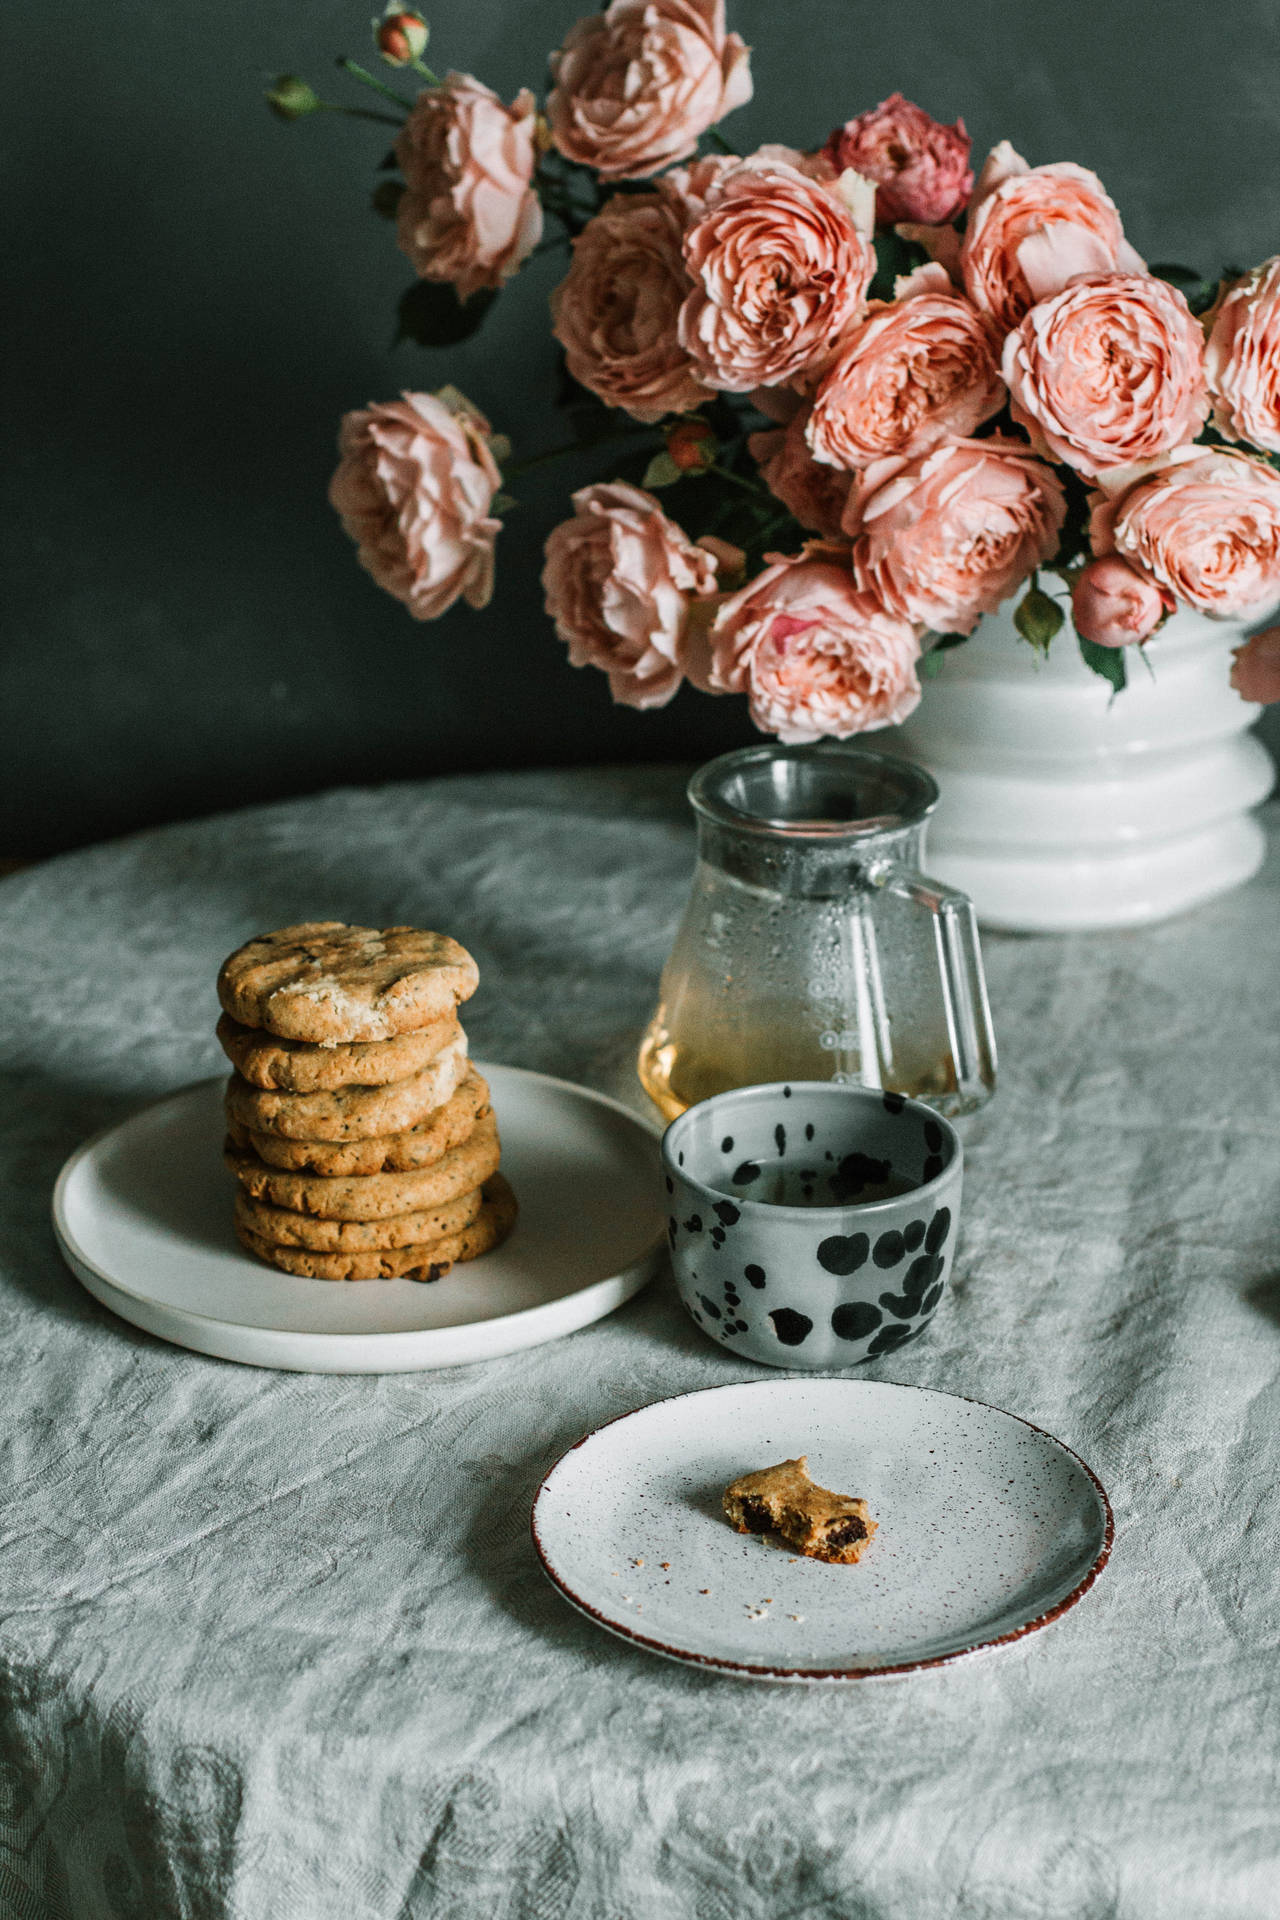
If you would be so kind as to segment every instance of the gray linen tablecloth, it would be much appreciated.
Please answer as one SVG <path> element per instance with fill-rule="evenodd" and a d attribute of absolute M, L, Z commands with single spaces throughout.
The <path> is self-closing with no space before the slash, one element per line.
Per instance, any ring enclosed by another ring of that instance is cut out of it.
<path fill-rule="evenodd" d="M 705 1342 L 679 1310 L 668 1278 L 594 1329 L 499 1362 L 421 1376 L 313 1377 L 240 1368 L 160 1344 L 100 1310 L 59 1262 L 47 1216 L 54 1173 L 78 1140 L 148 1098 L 215 1070 L 213 970 L 225 952 L 258 928 L 318 916 L 447 926 L 477 953 L 484 985 L 467 1018 L 476 1052 L 633 1096 L 631 1056 L 686 889 L 693 844 L 676 773 L 639 770 L 505 776 L 351 792 L 171 828 L 55 861 L 0 886 L 0 1018 L 6 1089 L 0 1116 L 0 1913 L 8 1920 L 422 1920 L 1183 1920 L 1280 1914 L 1280 1316 L 1277 866 L 1223 901 L 1148 932 L 985 942 L 1003 1061 L 999 1098 L 966 1128 L 970 1160 L 955 1283 L 927 1338 L 866 1371 L 991 1400 L 1050 1428 L 1084 1453 L 1110 1488 L 1119 1528 L 1110 1568 L 1078 1608 L 1016 1646 L 935 1672 L 832 1691 L 762 1687 L 681 1669 L 622 1646 L 568 1611 L 537 1570 L 526 1531 L 530 1496 L 547 1465 L 583 1429 L 653 1398 L 759 1374 Z"/>

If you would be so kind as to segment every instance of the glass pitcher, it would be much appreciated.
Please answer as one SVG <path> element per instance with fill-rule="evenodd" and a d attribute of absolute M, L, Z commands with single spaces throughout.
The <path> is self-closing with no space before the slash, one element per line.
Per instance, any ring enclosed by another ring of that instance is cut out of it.
<path fill-rule="evenodd" d="M 975 1109 L 995 1090 L 996 1054 L 974 913 L 969 898 L 918 871 L 928 817 L 938 799 L 937 785 L 923 769 L 888 754 L 825 744 L 753 747 L 721 756 L 700 769 L 687 789 L 698 827 L 698 859 L 691 896 L 662 978 L 659 1003 L 640 1046 L 640 1081 L 667 1119 L 706 1097 L 736 1086 L 791 1078 L 848 1081 L 912 1095 L 950 1116 Z"/>

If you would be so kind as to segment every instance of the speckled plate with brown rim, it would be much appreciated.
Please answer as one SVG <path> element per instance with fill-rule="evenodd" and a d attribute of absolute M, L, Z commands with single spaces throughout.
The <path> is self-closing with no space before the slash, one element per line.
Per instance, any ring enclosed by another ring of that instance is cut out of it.
<path fill-rule="evenodd" d="M 1059 1617 L 1086 1593 L 1109 1558 L 1114 1525 L 1107 1494 L 1090 1468 L 1065 1445 L 1027 1420 L 979 1402 L 918 1387 L 812 1375 L 718 1387 L 657 1402 L 607 1423 L 569 1448 L 547 1475 L 532 1505 L 532 1538 L 547 1575 L 573 1606 L 608 1630 L 653 1653 L 739 1677 L 790 1682 L 838 1682 L 914 1672 L 1015 1641 Z M 719 1500 L 725 1484 L 742 1473 L 803 1454 L 818 1484 L 867 1499 L 879 1529 L 860 1563 L 831 1566 L 795 1555 L 771 1537 L 737 1535 L 723 1519 Z"/>

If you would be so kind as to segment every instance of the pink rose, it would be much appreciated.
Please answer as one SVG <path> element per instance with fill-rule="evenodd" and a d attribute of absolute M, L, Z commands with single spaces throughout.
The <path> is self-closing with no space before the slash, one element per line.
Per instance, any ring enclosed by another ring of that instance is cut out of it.
<path fill-rule="evenodd" d="M 1074 624 L 1081 637 L 1100 646 L 1116 648 L 1147 640 L 1174 606 L 1173 598 L 1152 579 L 1115 555 L 1090 561 L 1078 577 L 1072 591 L 1072 611 Z"/>
<path fill-rule="evenodd" d="M 960 265 L 966 292 L 977 307 L 991 316 L 1001 334 L 1015 328 L 1032 305 L 1057 293 L 1081 274 L 1144 272 L 1144 263 L 1124 238 L 1119 214 L 1095 173 L 1068 162 L 1031 169 L 1005 142 L 992 155 L 975 190 L 960 255 Z"/>
<path fill-rule="evenodd" d="M 686 264 L 694 283 L 680 313 L 679 338 L 709 386 L 736 393 L 781 384 L 826 362 L 862 307 L 875 266 L 874 251 L 836 189 L 812 180 L 785 163 L 748 161 L 728 171 L 713 190 L 705 214 L 689 230 L 684 245 Z"/>
<path fill-rule="evenodd" d="M 1204 335 L 1180 291 L 1153 277 L 1106 274 L 1076 279 L 1060 293 L 1034 305 L 1004 343 L 1003 370 L 1010 391 L 1013 418 L 1027 430 L 1037 451 L 1089 476 L 1145 461 L 1196 437 L 1208 416 L 1209 398 L 1204 379 Z"/>
<path fill-rule="evenodd" d="M 1214 322 L 1207 349 L 1206 366 L 1214 401 L 1213 424 L 1225 438 L 1247 441 L 1268 452 L 1280 452 L 1280 259 L 1280 255 L 1263 263 L 1227 293 Z"/>
<path fill-rule="evenodd" d="M 915 460 L 887 459 L 869 466 L 851 496 L 844 526 L 855 539 L 854 564 L 860 584 L 877 594 L 888 611 L 936 631 L 970 632 L 982 614 L 992 611 L 1022 584 L 1032 571 L 1056 552 L 1065 512 L 1065 496 L 1056 472 L 1034 457 L 1021 442 L 994 436 L 986 439 L 949 441 Z"/>
<path fill-rule="evenodd" d="M 536 101 L 526 88 L 508 109 L 494 92 L 468 75 L 450 72 L 442 84 L 421 93 L 394 145 L 397 160 L 407 183 L 397 211 L 397 241 L 421 278 L 453 284 L 462 300 L 481 288 L 497 288 L 514 273 L 536 245 L 542 231 L 542 210 L 531 183 L 537 157 L 535 139 Z"/>
<path fill-rule="evenodd" d="M 816 462 L 805 439 L 810 409 L 801 403 L 786 426 L 751 434 L 747 445 L 769 490 L 788 508 L 802 528 L 828 538 L 838 538 L 852 480 L 849 474 Z"/>
<path fill-rule="evenodd" d="M 681 218 L 666 199 L 656 194 L 613 196 L 575 239 L 570 274 L 552 296 L 553 332 L 565 348 L 569 373 L 608 405 L 621 408 L 636 419 L 650 424 L 667 413 L 686 411 L 705 399 L 708 393 L 676 335 L 679 310 L 690 285 L 683 263 Z"/>
<path fill-rule="evenodd" d="M 951 220 L 964 208 L 973 187 L 973 174 L 969 166 L 970 140 L 960 119 L 950 127 L 936 121 L 897 92 L 873 109 L 856 117 L 831 135 L 824 150 L 837 173 L 849 167 L 877 183 L 876 221 L 885 227 L 900 221 L 937 225 Z"/>
<path fill-rule="evenodd" d="M 1267 705 L 1280 702 L 1280 628 L 1271 628 L 1255 635 L 1234 651 L 1229 683 L 1243 699 L 1258 704 Z"/>
<path fill-rule="evenodd" d="M 817 544 L 794 558 L 777 557 L 764 573 L 721 603 L 710 631 L 712 658 L 710 688 L 718 692 L 747 692 L 753 724 L 789 743 L 811 741 L 826 735 L 842 738 L 903 720 L 921 697 L 916 668 L 920 648 L 912 624 L 888 614 L 872 595 L 860 592 L 844 556 Z"/>
<path fill-rule="evenodd" d="M 752 96 L 748 50 L 738 35 L 725 32 L 724 0 L 613 0 L 607 11 L 579 20 L 550 64 L 556 84 L 546 104 L 554 144 L 569 159 L 596 169 L 605 180 L 642 178 L 692 153 L 701 134 Z"/>
<path fill-rule="evenodd" d="M 1089 535 L 1095 555 L 1115 553 L 1152 577 L 1174 597 L 1211 617 L 1245 616 L 1263 610 L 1280 598 L 1280 474 L 1259 460 L 1224 450 L 1190 446 L 1173 450 L 1156 469 L 1115 492 L 1094 495 Z"/>
<path fill-rule="evenodd" d="M 492 592 L 494 541 L 502 523 L 489 512 L 501 478 L 490 448 L 490 425 L 456 389 L 445 387 L 435 395 L 406 392 L 397 400 L 344 415 L 339 441 L 342 460 L 330 484 L 329 497 L 350 537 L 358 543 L 358 560 L 382 588 L 403 602 L 416 620 L 435 619 L 461 596 L 473 607 L 485 606 Z"/>
<path fill-rule="evenodd" d="M 949 436 L 963 438 L 999 410 L 1005 398 L 988 323 L 962 297 L 938 289 L 929 275 L 947 285 L 941 268 L 922 269 L 923 290 L 892 305 L 874 305 L 845 342 L 818 389 L 807 435 L 815 458 L 838 468 L 858 469 L 888 454 L 920 454 Z"/>
<path fill-rule="evenodd" d="M 573 494 L 575 517 L 554 528 L 547 541 L 543 583 L 547 608 L 575 666 L 593 665 L 607 672 L 613 701 L 639 708 L 663 706 L 674 696 L 684 675 L 682 648 L 693 596 L 711 594 L 716 582 L 717 559 L 688 540 L 651 494 L 621 482 L 591 485 Z"/>

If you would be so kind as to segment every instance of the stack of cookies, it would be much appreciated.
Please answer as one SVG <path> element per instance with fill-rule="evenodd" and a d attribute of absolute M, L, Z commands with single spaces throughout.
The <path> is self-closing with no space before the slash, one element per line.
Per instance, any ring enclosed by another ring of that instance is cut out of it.
<path fill-rule="evenodd" d="M 227 1163 L 239 1182 L 234 1217 L 239 1240 L 260 1259 L 291 1274 L 333 1280 L 403 1277 L 428 1282 L 500 1244 L 515 1223 L 516 1201 L 499 1168 L 500 1146 L 487 1085 L 471 1066 L 457 1009 L 479 983 L 477 965 L 464 948 L 447 936 L 405 927 L 380 930 L 319 921 L 254 938 L 230 956 L 219 972 L 219 1041 L 235 1068 L 226 1092 Z"/>

